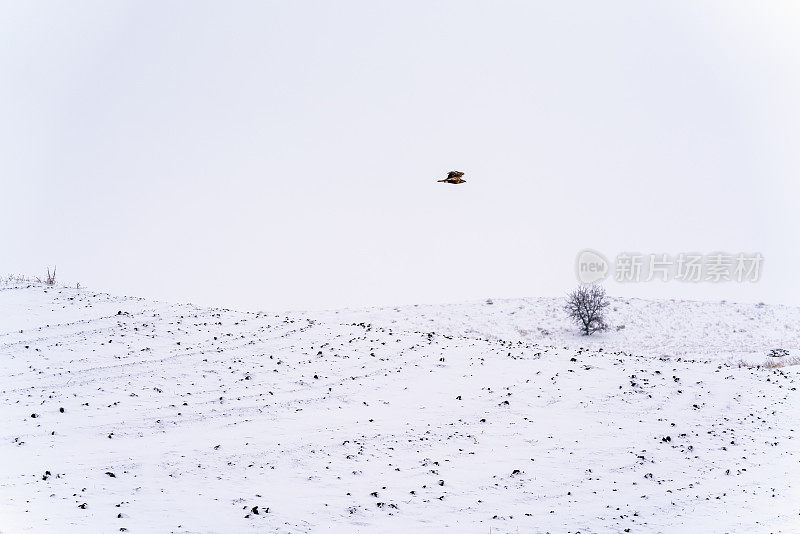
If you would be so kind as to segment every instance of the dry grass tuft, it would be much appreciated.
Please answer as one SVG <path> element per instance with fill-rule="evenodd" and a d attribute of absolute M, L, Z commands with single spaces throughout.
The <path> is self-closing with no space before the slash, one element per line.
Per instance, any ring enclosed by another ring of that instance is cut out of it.
<path fill-rule="evenodd" d="M 56 270 L 55 266 L 52 275 L 51 274 L 48 266 L 47 270 L 47 274 L 44 283 L 51 286 L 55 285 L 56 279 Z"/>
<path fill-rule="evenodd" d="M 771 369 L 784 367 L 789 366 L 800 365 L 800 357 L 787 357 L 778 359 L 776 358 L 767 360 L 763 365 L 764 368 Z"/>
<path fill-rule="evenodd" d="M 739 360 L 735 365 L 740 368 L 742 367 L 760 369 L 758 368 L 771 369 L 775 369 L 790 366 L 800 365 L 800 357 L 790 357 L 777 359 L 777 358 L 766 359 L 763 363 L 753 363 L 743 360 Z"/>
<path fill-rule="evenodd" d="M 0 277 L 0 284 L 4 285 L 21 284 L 43 284 L 53 286 L 56 284 L 56 267 L 51 273 L 48 266 L 47 273 L 44 279 L 40 277 L 31 277 L 19 274 L 12 274 Z"/>
<path fill-rule="evenodd" d="M 12 274 L 0 277 L 0 281 L 3 285 L 20 284 L 26 284 L 41 283 L 41 279 L 37 277 L 35 278 L 30 277 L 18 274 Z"/>

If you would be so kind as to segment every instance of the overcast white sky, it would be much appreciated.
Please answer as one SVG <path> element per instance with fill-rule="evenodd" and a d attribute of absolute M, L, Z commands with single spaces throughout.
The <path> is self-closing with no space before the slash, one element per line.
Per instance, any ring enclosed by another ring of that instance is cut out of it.
<path fill-rule="evenodd" d="M 579 250 L 589 247 L 605 253 L 761 252 L 765 259 L 762 280 L 756 284 L 608 283 L 614 295 L 800 303 L 798 235 L 800 231 L 800 4 L 793 2 L 626 2 L 1 2 L 0 40 L 0 273 L 37 274 L 55 263 L 62 278 L 110 292 L 251 309 L 313 308 L 563 294 L 575 284 L 574 261 Z M 468 183 L 458 186 L 435 183 L 450 169 L 465 170 Z"/>

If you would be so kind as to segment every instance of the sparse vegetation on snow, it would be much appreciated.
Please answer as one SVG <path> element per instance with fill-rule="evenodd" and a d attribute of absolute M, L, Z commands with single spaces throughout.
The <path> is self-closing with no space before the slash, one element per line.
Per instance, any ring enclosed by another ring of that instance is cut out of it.
<path fill-rule="evenodd" d="M 791 359 L 797 355 L 799 309 L 775 306 L 610 299 L 609 316 L 631 327 L 586 337 L 574 331 L 559 299 L 498 300 L 468 304 L 383 308 L 307 313 L 253 313 L 165 303 L 41 285 L 0 288 L 0 392 L 3 408 L 0 444 L 0 532 L 228 532 L 405 532 L 424 531 L 469 533 L 598 532 L 673 532 L 690 525 L 697 532 L 792 532 L 798 521 L 798 367 L 738 367 L 738 359 L 763 361 L 770 347 L 785 347 Z"/>

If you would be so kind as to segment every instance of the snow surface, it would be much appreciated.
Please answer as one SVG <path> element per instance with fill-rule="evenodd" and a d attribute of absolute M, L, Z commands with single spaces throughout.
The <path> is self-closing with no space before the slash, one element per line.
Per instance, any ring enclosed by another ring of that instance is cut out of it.
<path fill-rule="evenodd" d="M 798 365 L 774 369 L 738 367 L 735 361 L 764 362 L 770 349 L 783 348 L 798 356 L 800 308 L 760 305 L 614 299 L 610 331 L 586 338 L 569 325 L 557 298 L 305 313 L 254 313 L 157 302 L 72 289 L 29 286 L 0 289 L 0 532 L 449 532 L 460 533 L 619 532 L 800 532 Z"/>

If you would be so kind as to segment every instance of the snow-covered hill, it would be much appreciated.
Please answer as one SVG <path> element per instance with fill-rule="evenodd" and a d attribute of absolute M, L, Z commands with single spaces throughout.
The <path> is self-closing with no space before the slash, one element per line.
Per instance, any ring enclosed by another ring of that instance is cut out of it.
<path fill-rule="evenodd" d="M 447 532 L 462 533 L 617 532 L 797 532 L 800 528 L 799 367 L 750 368 L 734 362 L 765 362 L 770 348 L 785 348 L 797 357 L 800 346 L 800 309 L 765 305 L 614 300 L 610 331 L 586 339 L 568 324 L 557 300 L 546 299 L 306 313 L 252 313 L 155 302 L 73 289 L 33 286 L 0 288 L 0 532 Z"/>

